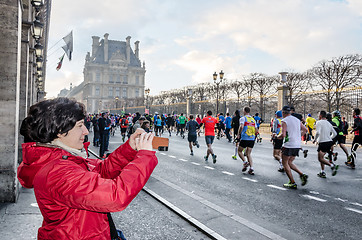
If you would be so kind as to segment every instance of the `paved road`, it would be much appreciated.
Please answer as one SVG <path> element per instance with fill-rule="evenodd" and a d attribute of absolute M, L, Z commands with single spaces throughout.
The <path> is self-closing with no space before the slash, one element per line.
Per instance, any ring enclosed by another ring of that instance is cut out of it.
<path fill-rule="evenodd" d="M 309 175 L 309 183 L 303 187 L 299 186 L 298 190 L 289 190 L 282 188 L 283 183 L 287 182 L 287 175 L 277 172 L 278 164 L 272 157 L 272 144 L 267 141 L 256 145 L 252 154 L 255 164 L 255 175 L 251 176 L 241 172 L 242 165 L 241 160 L 234 160 L 230 158 L 235 148 L 224 139 L 214 142 L 215 153 L 219 156 L 216 165 L 204 161 L 203 157 L 206 151 L 206 146 L 202 136 L 199 140 L 201 147 L 194 150 L 195 156 L 190 156 L 187 141 L 176 136 L 171 136 L 169 152 L 156 152 L 160 162 L 146 186 L 194 218 L 226 239 L 313 239 L 324 238 L 347 239 L 360 239 L 362 220 L 362 194 L 361 190 L 362 176 L 359 164 L 354 171 L 343 166 L 344 158 L 341 150 L 337 148 L 340 158 L 337 162 L 342 165 L 336 177 L 332 177 L 327 168 L 327 179 L 321 179 L 316 176 L 319 170 L 317 158 L 316 145 L 302 145 L 310 151 L 306 160 L 302 157 L 296 159 L 296 163 L 303 171 Z M 111 138 L 111 150 L 120 144 L 119 135 Z M 184 239 L 176 236 L 168 239 Z M 360 149 L 357 156 L 362 157 Z"/>

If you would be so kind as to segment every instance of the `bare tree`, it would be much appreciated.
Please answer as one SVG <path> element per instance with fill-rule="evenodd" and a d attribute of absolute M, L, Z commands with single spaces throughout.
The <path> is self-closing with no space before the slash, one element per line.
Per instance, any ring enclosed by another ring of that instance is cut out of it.
<path fill-rule="evenodd" d="M 304 98 L 303 94 L 309 90 L 313 90 L 311 89 L 310 88 L 310 81 L 311 83 L 310 76 L 306 73 L 298 73 L 291 71 L 289 71 L 287 79 L 287 84 L 289 93 L 288 96 L 288 102 L 289 104 L 294 106 L 298 105 L 302 102 L 303 102 Z"/>
<path fill-rule="evenodd" d="M 231 82 L 229 86 L 232 93 L 236 93 L 235 94 L 237 98 L 237 106 L 238 104 L 239 106 L 241 97 L 245 94 L 246 90 L 246 89 L 242 81 L 238 80 L 235 80 Z"/>
<path fill-rule="evenodd" d="M 339 109 L 340 105 L 343 100 L 342 92 L 344 88 L 348 87 L 355 86 L 361 83 L 361 73 L 360 68 L 362 64 L 362 56 L 358 54 L 353 55 L 347 55 L 335 58 L 331 60 L 327 61 L 325 60 L 318 63 L 312 70 L 313 77 L 314 77 L 318 86 L 323 90 L 324 100 L 327 104 L 328 108 L 328 111 L 331 111 L 332 107 Z"/>

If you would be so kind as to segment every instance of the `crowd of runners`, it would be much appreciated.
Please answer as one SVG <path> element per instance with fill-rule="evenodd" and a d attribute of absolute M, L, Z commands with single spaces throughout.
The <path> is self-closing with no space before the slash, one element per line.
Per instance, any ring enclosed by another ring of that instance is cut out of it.
<path fill-rule="evenodd" d="M 107 113 L 87 115 L 84 124 L 94 132 L 93 145 L 99 148 L 99 155 L 105 159 L 108 148 L 109 140 L 119 126 L 123 143 L 138 128 L 142 128 L 147 132 L 153 131 L 156 136 L 172 137 L 172 135 L 179 136 L 184 139 L 186 134 L 191 157 L 194 155 L 194 147 L 199 148 L 198 138 L 203 133 L 207 147 L 206 154 L 203 159 L 208 162 L 210 155 L 214 165 L 217 161 L 217 157 L 212 147 L 215 137 L 219 140 L 225 137 L 229 143 L 234 145 L 235 151 L 231 158 L 237 160 L 239 156 L 243 163 L 242 171 L 254 176 L 254 167 L 252 153 L 255 142 L 261 143 L 262 139 L 259 132 L 260 126 L 263 122 L 257 112 L 252 116 L 250 107 L 244 107 L 242 111 L 236 110 L 232 116 L 228 113 L 218 113 L 214 118 L 211 110 L 205 116 L 197 115 L 186 116 L 182 113 L 178 115 L 153 113 L 154 115 L 136 113 L 132 114 L 115 115 Z M 315 120 L 310 113 L 305 120 L 302 115 L 295 112 L 294 107 L 285 106 L 280 110 L 275 112 L 275 117 L 271 119 L 270 130 L 270 141 L 273 145 L 273 158 L 278 161 L 278 172 L 285 172 L 290 180 L 283 186 L 287 188 L 297 189 L 297 185 L 293 176 L 292 169 L 300 176 L 302 186 L 306 185 L 309 177 L 293 163 L 301 151 L 305 159 L 309 150 L 303 149 L 302 144 L 310 141 L 318 145 L 318 159 L 321 169 L 317 175 L 322 178 L 326 178 L 325 166 L 330 167 L 332 177 L 337 174 L 339 166 L 336 162 L 338 153 L 333 150 L 339 145 L 347 157 L 345 163 L 349 168 L 355 169 L 356 151 L 362 143 L 362 121 L 359 108 L 353 109 L 353 124 L 349 126 L 344 116 L 343 118 L 338 110 L 331 113 L 321 110 Z M 346 137 L 349 133 L 354 135 L 350 153 L 346 146 Z"/>

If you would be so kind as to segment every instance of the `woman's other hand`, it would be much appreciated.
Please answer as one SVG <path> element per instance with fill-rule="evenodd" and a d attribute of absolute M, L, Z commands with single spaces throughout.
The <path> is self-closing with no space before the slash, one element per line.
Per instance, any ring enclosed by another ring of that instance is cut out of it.
<path fill-rule="evenodd" d="M 142 133 L 146 133 L 145 132 L 142 128 L 139 128 L 130 136 L 129 141 L 130 146 L 135 150 L 138 150 L 136 144 L 136 138 L 138 139 Z"/>
<path fill-rule="evenodd" d="M 154 134 L 152 133 L 142 133 L 139 138 L 135 139 L 136 143 L 136 146 L 137 150 L 148 150 L 152 151 L 152 141 L 154 137 Z"/>

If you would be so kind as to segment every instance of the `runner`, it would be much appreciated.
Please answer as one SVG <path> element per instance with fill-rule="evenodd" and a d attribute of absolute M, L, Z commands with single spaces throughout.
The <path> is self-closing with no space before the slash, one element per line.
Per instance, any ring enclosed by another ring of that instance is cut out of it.
<path fill-rule="evenodd" d="M 153 120 L 154 126 L 155 136 L 161 136 L 162 132 L 162 120 L 160 116 L 159 117 L 158 112 L 155 112 L 155 115 Z"/>
<path fill-rule="evenodd" d="M 308 175 L 307 175 L 300 171 L 297 167 L 293 162 L 296 156 L 299 156 L 299 152 L 301 147 L 301 136 L 305 134 L 307 130 L 305 126 L 303 125 L 301 121 L 291 115 L 291 108 L 288 106 L 284 106 L 282 110 L 282 117 L 283 115 L 282 124 L 282 134 L 277 139 L 284 139 L 284 143 L 282 149 L 282 161 L 284 169 L 290 181 L 282 186 L 293 189 L 297 189 L 297 185 L 294 180 L 291 170 L 292 169 L 297 172 L 300 176 L 301 182 L 302 187 L 307 183 Z"/>
<path fill-rule="evenodd" d="M 197 146 L 198 149 L 199 147 L 199 145 L 197 141 L 197 129 L 199 128 L 199 124 L 193 119 L 193 115 L 189 115 L 190 121 L 187 122 L 186 126 L 186 130 L 188 130 L 188 137 L 189 147 L 191 152 L 190 155 L 193 156 L 193 147 L 191 146 Z"/>
<path fill-rule="evenodd" d="M 231 143 L 232 138 L 230 134 L 231 128 L 231 122 L 232 120 L 229 113 L 226 113 L 225 124 L 225 134 L 227 138 L 229 143 Z"/>
<path fill-rule="evenodd" d="M 241 159 L 242 159 L 243 163 L 243 167 L 242 172 L 245 172 L 247 169 L 249 165 L 250 167 L 248 172 L 250 175 L 254 175 L 253 163 L 251 155 L 251 152 L 255 142 L 256 136 L 258 132 L 258 128 L 256 127 L 256 123 L 255 119 L 251 116 L 250 115 L 250 108 L 248 107 L 244 107 L 244 116 L 240 118 L 240 124 L 238 133 L 238 137 L 240 140 L 238 150 L 238 154 Z M 246 162 L 245 157 L 243 151 L 246 148 L 245 152 L 247 160 Z"/>
<path fill-rule="evenodd" d="M 212 147 L 213 142 L 215 137 L 215 133 L 214 129 L 217 122 L 218 122 L 216 118 L 212 117 L 212 111 L 209 110 L 207 113 L 207 116 L 202 119 L 200 126 L 205 125 L 205 139 L 207 146 L 208 147 L 206 156 L 204 157 L 205 161 L 208 161 L 208 158 L 211 153 L 213 160 L 214 165 L 216 163 L 216 159 L 217 157 L 214 153 Z"/>
<path fill-rule="evenodd" d="M 316 119 L 313 118 L 311 114 L 308 114 L 308 117 L 306 119 L 306 125 L 308 130 L 305 141 L 305 143 L 306 145 L 308 141 L 313 139 L 314 141 L 313 131 L 312 133 L 315 123 L 316 123 Z"/>
<path fill-rule="evenodd" d="M 224 134 L 223 133 L 225 129 L 225 123 L 224 125 L 225 117 L 224 118 L 223 113 L 220 113 L 218 117 L 218 121 L 217 128 L 218 132 L 217 133 L 217 138 L 219 141 L 220 137 L 222 138 Z"/>
<path fill-rule="evenodd" d="M 337 134 L 332 125 L 327 121 L 326 116 L 327 118 L 327 113 L 324 111 L 320 111 L 319 116 L 319 121 L 317 121 L 316 126 L 316 131 L 315 140 L 312 142 L 318 142 L 318 159 L 320 163 L 321 167 L 321 172 L 317 174 L 318 176 L 322 178 L 326 178 L 325 168 L 325 164 L 331 167 L 332 172 L 332 176 L 336 176 L 339 165 L 335 165 L 324 159 L 325 154 L 330 151 L 333 145 L 334 144 L 332 139 L 337 136 Z"/>
<path fill-rule="evenodd" d="M 240 124 L 240 111 L 238 110 L 236 110 L 232 119 L 231 125 L 233 129 L 233 135 L 235 146 L 235 151 L 233 156 L 232 154 L 232 159 L 237 160 L 238 149 L 239 141 L 237 140 L 238 132 Z"/>
<path fill-rule="evenodd" d="M 196 120 L 196 121 L 200 126 L 202 119 L 200 117 L 200 115 L 197 115 Z M 200 136 L 201 130 L 199 127 L 198 136 Z"/>
<path fill-rule="evenodd" d="M 255 117 L 254 118 L 256 123 L 256 127 L 259 129 L 260 128 L 260 124 L 264 121 L 259 117 L 259 113 L 255 113 Z M 260 143 L 262 142 L 262 138 L 260 136 L 259 132 L 257 132 L 256 135 L 257 142 Z"/>
<path fill-rule="evenodd" d="M 129 123 L 125 115 L 123 115 L 121 121 L 120 120 L 120 125 L 121 131 L 122 141 L 125 142 L 126 131 L 127 131 Z"/>
<path fill-rule="evenodd" d="M 170 138 L 171 137 L 171 133 L 172 127 L 174 124 L 174 120 L 172 116 L 170 115 L 172 114 L 168 114 L 168 116 L 165 121 L 166 122 L 166 126 L 169 133 Z"/>
<path fill-rule="evenodd" d="M 359 108 L 355 108 L 353 111 L 354 125 L 353 123 L 352 129 L 350 133 L 354 133 L 354 138 L 352 144 L 351 150 L 351 154 L 350 155 L 345 163 L 345 164 L 353 169 L 355 169 L 356 152 L 360 144 L 361 146 L 362 144 L 362 119 L 360 115 L 360 110 Z"/>
<path fill-rule="evenodd" d="M 282 159 L 281 150 L 283 143 L 283 139 L 278 139 L 278 136 L 281 134 L 282 124 L 281 120 L 282 116 L 282 111 L 277 111 L 275 115 L 276 116 L 273 120 L 272 136 L 273 144 L 273 155 L 276 161 L 277 160 L 279 162 L 280 166 L 278 170 L 280 172 L 284 172 L 284 168 L 282 163 Z"/>
<path fill-rule="evenodd" d="M 305 121 L 302 115 L 298 113 L 295 112 L 295 109 L 292 105 L 290 108 L 290 112 L 293 117 L 295 117 L 303 123 L 301 124 L 305 124 Z M 304 158 L 306 158 L 308 153 L 308 150 L 303 150 L 303 148 L 300 148 L 301 151 L 302 149 L 304 156 Z"/>
<path fill-rule="evenodd" d="M 341 119 L 341 115 L 339 111 L 337 110 L 332 113 L 333 115 L 332 121 L 336 124 L 337 128 L 335 129 L 337 133 L 337 136 L 333 139 L 333 143 L 336 144 L 338 144 L 342 149 L 346 155 L 347 159 L 348 159 L 349 154 L 347 149 L 344 144 L 346 143 L 346 136 L 344 135 L 343 124 L 342 120 Z M 336 161 L 338 153 L 336 152 L 333 160 Z M 332 152 L 333 150 L 333 145 L 332 147 Z"/>
<path fill-rule="evenodd" d="M 179 118 L 180 135 L 183 138 L 185 138 L 184 132 L 185 130 L 186 120 L 187 122 L 185 115 L 184 117 L 182 112 Z"/>

